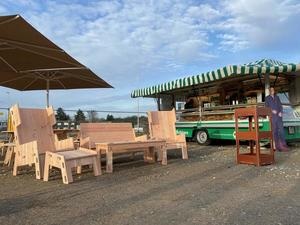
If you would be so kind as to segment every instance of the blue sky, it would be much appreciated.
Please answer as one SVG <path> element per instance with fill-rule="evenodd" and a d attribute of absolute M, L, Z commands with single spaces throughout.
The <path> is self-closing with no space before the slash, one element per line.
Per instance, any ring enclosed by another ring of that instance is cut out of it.
<path fill-rule="evenodd" d="M 284 62 L 300 63 L 300 2 L 291 0 L 225 0 L 221 1 L 163 0 L 158 1 L 154 0 L 145 1 L 139 0 L 105 0 L 99 1 L 69 0 L 46 1 L 32 0 L 6 0 L 0 2 L 0 15 L 20 14 L 37 29 L 54 42 L 109 83 L 116 88 L 110 90 L 106 89 L 55 91 L 50 91 L 50 102 L 55 108 L 60 107 L 71 109 L 122 110 L 131 111 L 137 111 L 137 99 L 130 99 L 130 92 L 134 89 L 157 84 L 188 75 L 194 75 L 230 64 L 246 63 L 263 58 L 270 58 L 280 60 Z M 21 92 L 10 89 L 0 88 L 0 107 L 6 107 L 17 102 L 24 107 L 45 107 L 45 92 L 36 91 L 32 92 Z M 153 99 L 140 99 L 140 110 L 156 109 Z"/>

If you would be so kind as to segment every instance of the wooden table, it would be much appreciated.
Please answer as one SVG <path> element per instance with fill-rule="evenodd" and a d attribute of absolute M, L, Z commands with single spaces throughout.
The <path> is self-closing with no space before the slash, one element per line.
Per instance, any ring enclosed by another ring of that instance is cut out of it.
<path fill-rule="evenodd" d="M 101 162 L 101 151 L 105 151 L 106 155 L 106 170 L 109 174 L 113 172 L 113 153 L 135 152 L 139 151 L 143 151 L 144 153 L 144 161 L 152 163 L 155 162 L 155 149 L 156 149 L 162 152 L 163 157 L 162 162 L 162 164 L 165 164 L 167 159 L 166 156 L 166 150 L 165 148 L 166 142 L 162 140 L 149 140 L 145 141 L 135 141 L 104 143 L 95 143 L 96 147 L 97 154 Z"/>

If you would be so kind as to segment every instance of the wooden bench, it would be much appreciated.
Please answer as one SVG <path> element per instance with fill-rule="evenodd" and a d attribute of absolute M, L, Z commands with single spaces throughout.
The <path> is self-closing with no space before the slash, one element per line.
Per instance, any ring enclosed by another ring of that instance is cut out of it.
<path fill-rule="evenodd" d="M 60 141 L 56 140 L 53 130 L 53 126 L 55 123 L 55 118 L 52 106 L 46 109 L 29 109 L 19 108 L 17 104 L 10 109 L 10 112 L 13 123 L 16 147 L 15 160 L 13 172 L 13 176 L 17 176 L 18 167 L 28 165 L 30 166 L 35 165 L 36 179 L 41 179 L 44 174 L 44 180 L 47 181 L 49 174 L 49 167 L 56 167 L 60 169 L 62 173 L 64 183 L 68 183 L 72 182 L 71 167 L 85 165 L 85 163 L 95 165 L 93 167 L 95 175 L 100 175 L 100 163 L 95 163 L 95 159 L 98 162 L 97 154 L 87 149 L 74 150 L 73 142 L 72 138 Z M 47 162 L 45 167 L 45 154 L 46 155 Z M 64 162 L 60 164 L 57 162 Z"/>
<path fill-rule="evenodd" d="M 176 116 L 174 108 L 172 111 L 152 111 L 147 113 L 148 115 L 150 138 L 156 140 L 165 140 L 166 142 L 166 150 L 175 149 L 181 149 L 183 159 L 188 159 L 188 155 L 186 142 L 185 135 L 183 134 L 176 134 L 176 126 L 175 128 Z M 160 156 L 159 157 L 160 160 L 162 160 L 163 164 L 167 164 L 167 154 L 165 150 L 166 155 Z"/>
<path fill-rule="evenodd" d="M 92 149 L 96 149 L 96 147 L 95 143 L 117 142 L 124 141 L 128 141 L 147 140 L 147 136 L 145 136 L 135 137 L 135 134 L 133 129 L 131 123 L 81 123 L 80 126 L 79 136 L 80 140 L 80 146 L 85 148 Z"/>
<path fill-rule="evenodd" d="M 80 123 L 80 140 L 81 146 L 88 147 L 91 149 L 96 149 L 99 159 L 101 158 L 101 154 L 106 154 L 106 172 L 113 172 L 113 153 L 131 153 L 139 151 L 143 151 L 145 161 L 151 162 L 155 161 L 154 154 L 154 149 L 164 152 L 164 147 L 165 141 L 161 140 L 159 141 L 147 140 L 147 136 L 145 135 L 136 138 L 134 128 L 133 130 L 131 123 Z"/>

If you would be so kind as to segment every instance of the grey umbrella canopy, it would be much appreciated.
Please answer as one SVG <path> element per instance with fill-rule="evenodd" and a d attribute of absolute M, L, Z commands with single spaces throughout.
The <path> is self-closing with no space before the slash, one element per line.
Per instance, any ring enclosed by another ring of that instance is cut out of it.
<path fill-rule="evenodd" d="M 69 89 L 92 88 L 111 88 L 112 86 L 99 77 L 88 68 L 83 65 L 69 55 L 62 49 L 49 40 L 33 27 L 19 15 L 14 15 L 10 16 L 0 16 L 0 85 L 3 86 L 23 91 L 30 90 L 47 90 L 47 107 L 49 104 L 49 89 Z"/>

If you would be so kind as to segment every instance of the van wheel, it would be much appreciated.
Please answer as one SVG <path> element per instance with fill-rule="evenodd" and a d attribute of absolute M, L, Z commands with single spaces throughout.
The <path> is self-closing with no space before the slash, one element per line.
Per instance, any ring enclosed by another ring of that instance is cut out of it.
<path fill-rule="evenodd" d="M 211 139 L 210 139 L 207 131 L 205 130 L 198 130 L 195 135 L 197 143 L 201 145 L 209 145 L 211 143 Z"/>

